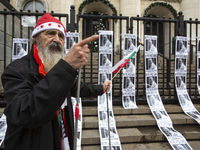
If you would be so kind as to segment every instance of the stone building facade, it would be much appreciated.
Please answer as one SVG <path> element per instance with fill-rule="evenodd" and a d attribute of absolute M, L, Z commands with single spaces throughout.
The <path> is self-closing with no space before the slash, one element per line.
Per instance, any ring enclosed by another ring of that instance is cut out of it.
<path fill-rule="evenodd" d="M 81 14 L 85 13 L 88 14 L 92 12 L 99 12 L 103 14 L 113 15 L 114 14 L 118 16 L 121 14 L 122 16 L 135 17 L 138 15 L 141 17 L 144 16 L 152 16 L 156 17 L 163 18 L 163 15 L 166 19 L 170 18 L 173 19 L 177 17 L 179 11 L 183 12 L 184 18 L 186 20 L 200 18 L 200 0 L 194 0 L 157 0 L 58 0 L 54 1 L 50 0 L 10 0 L 10 4 L 17 10 L 24 10 L 27 8 L 31 8 L 32 2 L 34 6 L 34 4 L 39 3 L 43 7 L 42 9 L 48 12 L 54 11 L 54 13 L 59 13 L 70 14 L 70 6 L 74 4 L 76 14 Z M 142 42 L 143 36 L 143 28 L 141 24 L 140 35 L 140 42 Z M 116 26 L 115 37 L 119 37 L 119 31 L 117 23 Z M 33 6 L 33 10 L 41 9 L 41 7 Z M 194 33 L 192 39 L 193 43 L 196 39 L 195 34 Z M 81 29 L 82 25 L 81 22 L 79 28 Z M 136 27 L 136 22 L 132 25 Z M 124 27 L 123 32 L 124 33 L 126 32 Z M 65 20 L 60 20 L 65 23 Z M 135 27 L 133 30 L 137 30 Z M 81 32 L 80 35 L 81 38 Z M 166 28 L 167 30 L 167 25 Z"/>
<path fill-rule="evenodd" d="M 88 14 L 92 12 L 98 12 L 104 14 L 113 15 L 113 14 L 118 16 L 122 13 L 122 16 L 135 17 L 138 15 L 141 17 L 144 16 L 150 16 L 150 15 L 162 18 L 164 15 L 166 19 L 170 17 L 173 19 L 178 16 L 178 12 L 182 11 L 184 16 L 185 20 L 200 18 L 200 0 L 142 0 L 8 0 L 11 5 L 18 11 L 23 10 L 27 10 L 31 9 L 33 11 L 37 10 L 41 11 L 45 10 L 48 12 L 54 11 L 54 13 L 59 13 L 70 14 L 70 6 L 74 4 L 76 14 L 81 14 L 85 13 Z M 8 42 L 7 47 L 7 53 L 9 54 L 6 56 L 11 58 L 11 49 L 12 47 L 11 42 Z M 114 35 L 115 37 L 119 37 L 119 31 L 118 24 L 116 24 L 116 29 Z M 142 42 L 143 36 L 143 29 L 141 24 L 140 35 L 140 42 Z M 0 38 L 0 47 L 3 51 L 3 39 L 4 38 Z M 3 37 L 3 26 L 0 26 L 0 31 L 1 37 Z M 194 43 L 196 39 L 195 34 L 192 34 L 192 40 Z M 115 50 L 117 50 L 118 43 L 116 41 L 115 46 Z M 11 27 L 11 23 L 6 30 L 8 30 L 7 35 L 10 31 L 9 26 Z M 3 70 L 0 64 L 0 76 Z M 3 91 L 1 83 L 0 84 L 0 91 Z M 14 37 L 18 37 L 19 33 L 16 33 Z M 123 28 L 123 33 L 126 33 L 125 28 Z M 1 5 L 1 11 L 5 6 Z M 3 56 L 1 54 L 0 59 L 3 60 Z M 78 27 L 81 29 L 81 22 Z M 16 28 L 15 32 L 20 32 Z M 11 41 L 12 39 L 11 37 L 7 41 Z M 166 39 L 168 39 L 167 36 L 168 36 L 166 33 Z M 80 31 L 80 38 L 82 33 Z M 7 60 L 11 60 L 10 58 Z M 6 63 L 9 64 L 9 62 Z M 64 22 L 66 21 L 61 21 Z M 22 33 L 25 34 L 27 33 Z"/>
<path fill-rule="evenodd" d="M 174 17 L 172 13 L 173 9 L 177 11 L 177 12 L 182 11 L 185 17 L 185 19 L 194 18 L 200 18 L 200 14 L 199 10 L 200 6 L 200 1 L 198 0 L 161 0 L 160 1 L 156 0 L 58 0 L 54 1 L 50 0 L 36 0 L 39 2 L 43 5 L 45 10 L 49 12 L 52 10 L 56 13 L 68 13 L 69 15 L 71 5 L 74 5 L 77 13 L 84 13 L 84 12 L 88 13 L 93 11 L 97 11 L 111 15 L 116 12 L 111 11 L 115 9 L 117 11 L 117 15 L 121 14 L 124 16 L 133 16 L 140 15 L 140 16 L 151 14 L 162 17 L 163 16 L 167 17 L 166 18 L 170 17 Z M 31 1 L 36 1 L 34 0 L 10 0 L 10 4 L 17 10 L 24 9 L 24 6 Z M 154 4 L 154 3 L 159 5 L 155 7 L 154 7 L 148 11 L 145 15 L 145 10 L 146 10 Z M 160 3 L 166 3 L 169 5 L 167 6 L 163 6 L 158 4 Z M 109 3 L 111 5 L 106 5 Z M 84 7 L 82 8 L 80 10 L 80 7 Z M 78 11 L 81 10 L 81 12 Z"/>

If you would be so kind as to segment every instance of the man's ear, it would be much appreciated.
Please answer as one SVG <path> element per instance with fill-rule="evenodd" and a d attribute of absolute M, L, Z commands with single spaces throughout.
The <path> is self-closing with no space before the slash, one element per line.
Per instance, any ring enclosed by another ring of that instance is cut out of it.
<path fill-rule="evenodd" d="M 39 42 L 39 38 L 40 34 L 36 34 L 36 35 L 32 37 L 32 39 L 33 43 L 38 44 Z"/>
<path fill-rule="evenodd" d="M 35 35 L 33 38 L 34 43 L 37 44 L 38 40 L 37 42 L 37 39 Z"/>

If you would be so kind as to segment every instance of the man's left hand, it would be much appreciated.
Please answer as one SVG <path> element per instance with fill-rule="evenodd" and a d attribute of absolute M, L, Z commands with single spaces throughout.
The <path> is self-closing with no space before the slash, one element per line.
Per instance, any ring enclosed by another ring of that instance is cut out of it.
<path fill-rule="evenodd" d="M 103 88 L 105 92 L 108 92 L 110 89 L 111 85 L 111 81 L 107 81 L 103 83 Z"/>

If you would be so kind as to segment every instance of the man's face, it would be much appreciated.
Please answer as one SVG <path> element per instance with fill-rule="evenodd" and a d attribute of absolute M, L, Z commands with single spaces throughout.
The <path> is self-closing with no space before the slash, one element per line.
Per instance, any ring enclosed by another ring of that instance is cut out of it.
<path fill-rule="evenodd" d="M 70 45 L 73 46 L 74 40 L 74 38 L 72 36 L 70 39 Z"/>
<path fill-rule="evenodd" d="M 180 50 L 183 46 L 183 43 L 184 42 L 180 41 Z"/>
<path fill-rule="evenodd" d="M 150 39 L 148 43 L 149 49 L 150 49 L 152 45 L 152 41 Z"/>
<path fill-rule="evenodd" d="M 105 44 L 107 40 L 107 36 L 105 34 L 103 37 L 103 43 Z"/>
<path fill-rule="evenodd" d="M 64 42 L 64 35 L 58 30 L 54 30 L 55 29 L 51 30 L 47 30 L 39 34 L 37 38 L 36 36 L 36 44 L 38 52 L 38 54 L 44 65 L 44 68 L 46 72 L 50 71 L 53 67 L 60 59 L 64 59 L 65 55 L 65 51 L 63 46 Z"/>
<path fill-rule="evenodd" d="M 152 59 L 150 57 L 149 62 L 148 64 L 149 66 L 150 69 L 152 65 Z"/>
<path fill-rule="evenodd" d="M 129 77 L 126 79 L 126 83 L 128 87 L 131 81 Z"/>
<path fill-rule="evenodd" d="M 58 30 L 54 29 L 49 29 L 51 30 L 46 30 L 40 34 L 41 39 L 40 43 L 42 47 L 43 48 L 47 47 L 51 42 L 57 42 L 55 43 L 60 44 L 63 48 L 64 42 L 64 36 L 62 32 Z"/>
<path fill-rule="evenodd" d="M 18 45 L 17 43 L 17 53 L 19 53 L 22 47 L 23 46 L 19 43 Z"/>
<path fill-rule="evenodd" d="M 102 79 L 103 84 L 105 82 L 107 78 L 106 74 L 103 74 Z"/>
<path fill-rule="evenodd" d="M 182 59 L 180 59 L 182 58 L 178 59 L 180 65 L 182 63 Z"/>
<path fill-rule="evenodd" d="M 103 57 L 103 64 L 105 64 L 107 59 L 107 55 L 105 54 L 101 57 Z"/>
<path fill-rule="evenodd" d="M 108 130 L 106 128 L 104 131 L 105 135 L 105 137 L 108 137 L 109 135 Z"/>
<path fill-rule="evenodd" d="M 128 47 L 130 47 L 130 46 L 132 42 L 132 41 L 129 37 L 128 42 Z"/>
<path fill-rule="evenodd" d="M 178 79 L 179 80 L 179 84 L 180 84 L 182 80 L 180 76 Z"/>
<path fill-rule="evenodd" d="M 102 114 L 102 118 L 104 121 L 107 117 L 106 113 L 104 111 Z"/>
<path fill-rule="evenodd" d="M 152 85 L 153 81 L 153 78 L 150 78 L 149 80 L 149 84 Z"/>
<path fill-rule="evenodd" d="M 124 102 L 126 107 L 130 106 L 129 105 L 130 99 L 131 98 L 127 96 L 126 98 L 125 96 L 125 101 Z"/>

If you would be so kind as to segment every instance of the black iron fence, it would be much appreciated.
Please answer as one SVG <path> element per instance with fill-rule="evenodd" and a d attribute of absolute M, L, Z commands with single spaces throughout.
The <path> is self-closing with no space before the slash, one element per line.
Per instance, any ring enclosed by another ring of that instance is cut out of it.
<path fill-rule="evenodd" d="M 144 35 L 156 35 L 158 38 L 158 70 L 159 92 L 163 101 L 166 103 L 170 103 L 177 102 L 177 99 L 174 81 L 174 59 L 175 37 L 178 36 L 187 36 L 189 45 L 188 46 L 189 50 L 187 84 L 188 92 L 192 100 L 195 101 L 200 97 L 197 88 L 197 69 L 196 49 L 197 42 L 196 37 L 200 36 L 199 29 L 200 21 L 196 20 L 185 20 L 181 12 L 179 14 L 178 18 L 173 19 L 169 18 L 161 18 L 153 16 L 146 17 L 146 16 L 141 17 L 137 16 L 136 17 L 118 16 L 109 16 L 106 14 L 101 14 L 94 12 L 89 14 L 75 15 L 75 11 L 74 6 L 71 6 L 70 17 L 66 14 L 60 14 L 51 12 L 52 15 L 62 21 L 66 27 L 67 31 L 72 32 L 79 32 L 80 36 L 83 39 L 94 34 L 98 33 L 98 30 L 109 30 L 113 31 L 113 64 L 114 64 L 123 58 L 123 35 L 126 33 L 131 33 L 137 35 L 137 42 L 143 42 Z M 1 55 L 3 55 L 2 64 L 2 73 L 5 68 L 11 61 L 12 38 L 24 38 L 29 39 L 29 45 L 31 45 L 31 33 L 34 27 L 23 27 L 21 23 L 21 16 L 27 15 L 28 16 L 36 16 L 36 20 L 45 13 L 34 12 L 27 12 L 11 10 L 11 11 L 4 10 L 0 12 L 0 16 L 3 35 L 2 45 Z M 98 47 L 94 42 L 89 45 L 91 51 L 89 63 L 82 68 L 82 81 L 97 84 L 98 82 Z M 146 101 L 145 92 L 145 76 L 144 53 L 143 48 L 137 53 L 136 76 L 136 98 L 138 104 Z M 121 103 L 122 77 L 121 73 L 112 81 L 113 95 L 113 101 L 115 105 Z M 88 100 L 93 98 L 85 98 L 84 104 L 95 104 L 97 102 Z"/>

